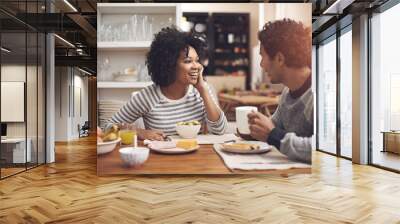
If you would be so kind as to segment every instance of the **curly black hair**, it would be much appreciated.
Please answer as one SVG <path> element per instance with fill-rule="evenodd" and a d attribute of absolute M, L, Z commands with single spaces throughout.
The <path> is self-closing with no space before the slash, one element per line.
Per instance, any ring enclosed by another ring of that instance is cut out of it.
<path fill-rule="evenodd" d="M 293 20 L 285 18 L 285 19 L 266 23 L 263 28 L 258 34 L 258 38 L 267 54 L 272 58 L 275 57 L 276 53 L 280 52 L 284 55 L 285 59 L 285 64 L 290 67 L 298 67 L 296 68 L 307 66 L 311 68 L 311 53 L 312 49 L 311 40 L 312 42 L 311 30 L 309 27 L 305 27 L 301 22 L 297 22 Z"/>
<path fill-rule="evenodd" d="M 207 44 L 204 38 L 188 33 L 180 31 L 174 26 L 163 28 L 159 33 L 155 34 L 154 40 L 151 44 L 150 50 L 147 54 L 146 61 L 147 68 L 152 80 L 155 84 L 163 87 L 168 86 L 176 80 L 176 65 L 181 52 L 184 51 L 187 56 L 189 52 L 189 46 L 195 49 L 201 61 L 205 55 Z"/>

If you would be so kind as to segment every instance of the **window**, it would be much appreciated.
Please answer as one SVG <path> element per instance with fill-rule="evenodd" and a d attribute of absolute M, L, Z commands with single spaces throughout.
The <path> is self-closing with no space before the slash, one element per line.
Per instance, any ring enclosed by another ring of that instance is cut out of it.
<path fill-rule="evenodd" d="M 351 26 L 349 26 L 340 37 L 340 155 L 345 157 L 352 158 L 352 37 Z"/>
<path fill-rule="evenodd" d="M 45 62 L 46 56 L 45 47 L 46 41 L 45 34 L 30 27 L 4 12 L 0 12 L 0 83 L 1 81 L 0 89 L 2 102 L 0 106 L 2 117 L 0 121 L 2 128 L 2 138 L 0 146 L 0 179 L 10 176 L 45 163 L 45 84 Z M 45 2 L 36 1 L 27 3 L 22 1 L 18 3 L 19 8 L 18 15 L 22 16 L 26 13 L 39 13 L 42 7 L 38 7 Z M 11 106 L 15 106 L 20 113 L 10 110 Z M 2 2 L 0 5 L 11 4 Z"/>
<path fill-rule="evenodd" d="M 334 35 L 331 40 L 319 45 L 318 52 L 318 97 L 318 145 L 318 149 L 324 151 L 336 154 L 336 135 L 337 131 L 336 124 L 336 53 L 336 40 Z"/>
<path fill-rule="evenodd" d="M 400 170 L 400 156 L 387 150 L 384 145 L 384 132 L 389 132 L 392 130 L 400 130 L 400 64 L 398 60 L 398 54 L 400 51 L 400 43 L 399 45 L 400 33 L 396 28 L 400 19 L 400 6 L 399 4 L 379 14 L 375 14 L 371 19 L 371 75 L 370 120 L 371 122 L 370 129 L 372 145 L 370 157 L 373 164 L 397 170 Z M 395 147 L 400 148 L 400 140 Z M 395 138 L 400 139 L 400 137 Z"/>

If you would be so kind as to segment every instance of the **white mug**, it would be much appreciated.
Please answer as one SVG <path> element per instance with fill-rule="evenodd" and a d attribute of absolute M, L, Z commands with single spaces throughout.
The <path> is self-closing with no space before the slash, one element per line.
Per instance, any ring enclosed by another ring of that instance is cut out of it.
<path fill-rule="evenodd" d="M 236 116 L 236 125 L 240 134 L 250 134 L 249 124 L 248 119 L 248 114 L 253 111 L 258 112 L 257 107 L 251 106 L 240 106 L 242 107 L 237 107 L 235 108 Z"/>

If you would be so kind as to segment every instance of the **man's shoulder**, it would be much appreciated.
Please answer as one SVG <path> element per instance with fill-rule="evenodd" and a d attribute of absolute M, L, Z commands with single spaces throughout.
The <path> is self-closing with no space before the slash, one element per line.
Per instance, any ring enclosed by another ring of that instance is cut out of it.
<path fill-rule="evenodd" d="M 313 123 L 314 115 L 314 102 L 312 89 L 311 88 L 305 92 L 302 97 L 302 101 L 305 106 L 305 110 L 304 113 L 307 119 L 310 123 Z"/>
<path fill-rule="evenodd" d="M 282 90 L 280 97 L 279 104 L 283 104 L 286 100 L 287 102 L 287 97 L 290 96 L 290 92 L 289 88 L 285 86 Z"/>
<path fill-rule="evenodd" d="M 282 95 L 285 95 L 289 94 L 289 90 L 290 91 L 288 87 L 285 86 L 282 91 Z"/>
<path fill-rule="evenodd" d="M 309 104 L 313 103 L 313 92 L 311 88 L 310 88 L 301 96 L 302 102 L 303 100 L 305 104 Z"/>

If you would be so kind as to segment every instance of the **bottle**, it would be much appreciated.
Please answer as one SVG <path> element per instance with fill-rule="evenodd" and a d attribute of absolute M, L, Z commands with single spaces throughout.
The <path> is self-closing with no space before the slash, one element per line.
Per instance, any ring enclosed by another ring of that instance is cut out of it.
<path fill-rule="evenodd" d="M 228 43 L 230 44 L 234 43 L 234 34 L 233 33 L 229 33 L 228 36 Z"/>
<path fill-rule="evenodd" d="M 242 36 L 242 42 L 243 44 L 247 43 L 247 36 L 248 35 L 244 34 Z"/>
<path fill-rule="evenodd" d="M 220 43 L 224 43 L 225 41 L 224 34 L 220 33 L 218 36 L 218 42 Z"/>

